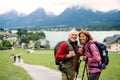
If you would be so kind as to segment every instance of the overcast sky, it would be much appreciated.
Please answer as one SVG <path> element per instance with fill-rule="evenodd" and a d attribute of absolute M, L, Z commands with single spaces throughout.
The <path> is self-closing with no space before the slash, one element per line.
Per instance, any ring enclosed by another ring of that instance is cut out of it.
<path fill-rule="evenodd" d="M 50 12 L 52 12 L 57 15 L 64 11 L 67 7 L 74 6 L 85 7 L 83 8 L 92 9 L 94 11 L 98 10 L 101 11 L 105 12 L 108 11 L 115 9 L 116 9 L 120 10 L 120 0 L 0 0 L 0 14 L 2 14 L 2 13 L 10 11 L 12 9 L 18 11 L 19 13 L 22 12 L 26 14 L 28 14 L 34 11 L 35 10 L 39 7 L 40 7 L 44 8 L 47 13 Z"/>

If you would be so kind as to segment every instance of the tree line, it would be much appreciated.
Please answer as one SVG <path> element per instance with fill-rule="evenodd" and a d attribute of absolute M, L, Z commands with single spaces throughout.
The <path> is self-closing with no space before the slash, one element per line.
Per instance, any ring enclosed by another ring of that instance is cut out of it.
<path fill-rule="evenodd" d="M 16 36 L 18 41 L 21 46 L 22 43 L 26 43 L 28 45 L 30 41 L 32 41 L 36 44 L 35 45 L 34 44 L 35 48 L 40 49 L 41 44 L 40 39 L 46 39 L 46 36 L 44 32 L 42 31 L 36 32 L 38 31 L 34 32 L 29 32 L 25 29 L 17 29 L 16 35 L 18 36 Z M 12 45 L 13 47 L 15 43 L 14 41 L 13 43 L 8 40 L 4 40 L 3 38 L 3 34 L 1 33 L 0 36 L 0 50 L 1 50 L 11 49 Z M 49 42 L 47 39 L 46 41 L 46 45 L 45 45 L 48 49 L 50 46 L 49 47 Z M 0 29 L 1 31 L 0 32 L 3 32 L 6 31 L 4 29 Z M 12 35 L 11 32 L 10 34 Z"/>

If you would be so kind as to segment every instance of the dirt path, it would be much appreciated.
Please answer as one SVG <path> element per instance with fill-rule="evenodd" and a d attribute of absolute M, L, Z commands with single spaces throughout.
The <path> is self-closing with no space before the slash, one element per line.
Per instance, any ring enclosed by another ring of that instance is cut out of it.
<path fill-rule="evenodd" d="M 30 65 L 30 64 L 23 63 L 23 61 L 19 62 L 18 61 L 14 63 L 16 65 L 21 67 L 25 69 L 32 78 L 34 80 L 61 80 L 61 73 L 59 71 L 51 69 L 46 67 L 34 65 Z"/>

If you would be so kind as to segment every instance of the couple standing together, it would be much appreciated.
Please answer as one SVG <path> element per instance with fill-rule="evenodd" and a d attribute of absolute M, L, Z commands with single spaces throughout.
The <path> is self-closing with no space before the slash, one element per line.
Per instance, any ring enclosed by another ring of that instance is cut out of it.
<path fill-rule="evenodd" d="M 80 56 L 83 56 L 83 60 L 86 61 L 87 61 L 88 69 L 88 71 L 89 75 L 88 80 L 98 80 L 101 72 L 102 70 L 98 68 L 93 68 L 88 66 L 97 66 L 98 64 L 101 60 L 101 59 L 98 48 L 97 47 L 95 44 L 91 44 L 90 47 L 91 51 L 93 54 L 93 56 L 91 56 L 91 55 L 88 51 L 88 43 L 90 42 L 94 42 L 92 37 L 88 31 L 86 30 L 81 30 L 79 33 L 75 30 L 71 30 L 68 35 L 68 40 L 69 44 L 71 44 L 73 48 L 73 50 L 69 50 L 69 48 L 68 43 L 64 42 L 60 43 L 62 44 L 60 45 L 55 57 L 57 60 L 61 60 L 65 62 L 63 63 L 66 69 L 66 72 L 62 71 L 61 70 L 62 74 L 62 80 L 74 80 L 75 77 L 77 73 L 76 72 L 79 66 Z M 78 44 L 77 38 L 79 38 L 80 45 L 81 44 L 83 45 L 82 49 L 79 49 Z M 65 52 L 68 52 L 66 55 Z"/>

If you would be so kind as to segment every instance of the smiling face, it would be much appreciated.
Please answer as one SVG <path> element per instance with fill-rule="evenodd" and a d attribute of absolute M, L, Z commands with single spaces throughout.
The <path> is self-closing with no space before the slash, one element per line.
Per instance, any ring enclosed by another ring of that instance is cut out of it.
<path fill-rule="evenodd" d="M 78 34 L 76 30 L 72 30 L 69 34 L 69 39 L 73 42 L 75 42 L 77 38 Z"/>
<path fill-rule="evenodd" d="M 90 41 L 88 40 L 93 40 L 92 36 L 90 34 L 87 30 L 81 30 L 79 34 L 79 40 L 81 44 L 86 44 L 86 43 Z"/>
<path fill-rule="evenodd" d="M 87 39 L 86 35 L 81 33 L 79 36 L 79 40 L 81 44 L 86 44 L 87 43 Z"/>

